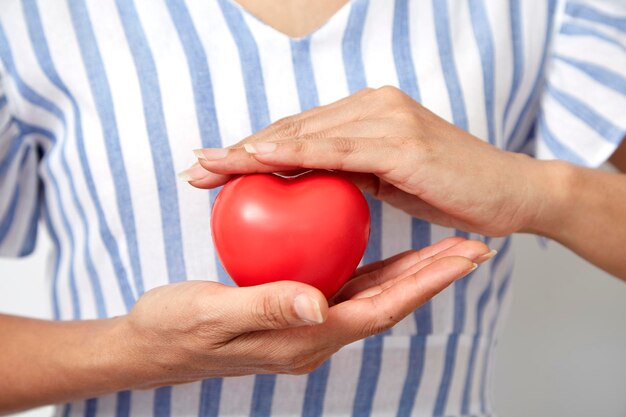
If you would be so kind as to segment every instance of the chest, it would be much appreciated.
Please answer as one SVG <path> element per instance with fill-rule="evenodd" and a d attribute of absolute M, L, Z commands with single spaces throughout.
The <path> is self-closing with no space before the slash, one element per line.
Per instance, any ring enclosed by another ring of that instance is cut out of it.
<path fill-rule="evenodd" d="M 191 148 L 218 142 L 226 146 L 277 119 L 319 104 L 330 103 L 366 86 L 376 87 L 388 84 L 399 86 L 431 110 L 482 138 L 498 142 L 506 131 L 504 112 L 507 102 L 515 98 L 517 112 L 532 90 L 545 48 L 546 7 L 535 2 L 510 8 L 508 2 L 489 0 L 480 5 L 463 1 L 435 2 L 426 1 L 356 0 L 342 8 L 308 38 L 292 39 L 271 28 L 228 0 L 153 3 L 144 0 L 133 3 L 108 1 L 65 4 L 48 3 L 39 5 L 43 39 L 32 40 L 44 44 L 52 59 L 43 61 L 16 48 L 15 58 L 21 68 L 21 76 L 62 108 L 73 99 L 92 128 L 105 134 L 117 127 L 120 137 L 136 141 L 141 137 L 163 136 L 170 145 Z M 31 43 L 33 19 L 28 15 L 15 35 L 17 42 Z M 57 72 L 67 90 L 41 76 L 41 70 Z"/>

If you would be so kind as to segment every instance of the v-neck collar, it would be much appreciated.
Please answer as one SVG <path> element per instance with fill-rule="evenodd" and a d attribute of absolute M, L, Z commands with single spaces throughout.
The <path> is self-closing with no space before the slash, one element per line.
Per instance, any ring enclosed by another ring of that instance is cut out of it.
<path fill-rule="evenodd" d="M 246 21 L 251 22 L 256 25 L 259 29 L 264 31 L 271 36 L 286 39 L 292 42 L 298 42 L 309 38 L 313 36 L 318 32 L 325 30 L 343 20 L 344 15 L 348 14 L 353 3 L 359 0 L 348 0 L 333 14 L 323 23 L 304 36 L 297 37 L 291 36 L 277 29 L 273 26 L 256 16 L 240 4 L 235 0 L 226 0 L 230 5 L 238 9 L 246 17 Z"/>

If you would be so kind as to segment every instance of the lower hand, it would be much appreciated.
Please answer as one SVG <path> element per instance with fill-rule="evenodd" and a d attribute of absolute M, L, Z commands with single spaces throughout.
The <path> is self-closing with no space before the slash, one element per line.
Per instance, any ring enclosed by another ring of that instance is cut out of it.
<path fill-rule="evenodd" d="M 534 160 L 523 155 L 499 150 L 440 118 L 394 87 L 384 87 L 376 90 L 366 89 L 330 105 L 319 107 L 279 121 L 230 148 L 198 150 L 199 163 L 183 175 L 196 187 L 211 188 L 224 184 L 234 174 L 285 171 L 297 169 L 327 169 L 339 171 L 376 198 L 383 200 L 413 216 L 441 225 L 492 236 L 501 236 L 531 228 L 548 193 L 538 192 L 537 185 L 546 182 L 540 176 Z"/>
<path fill-rule="evenodd" d="M 189 382 L 206 378 L 269 373 L 304 374 L 313 370 L 344 345 L 387 330 L 456 280 L 470 272 L 475 266 L 493 255 L 483 243 L 455 237 L 447 239 L 419 251 L 408 251 L 392 258 L 362 267 L 329 303 L 317 289 L 299 282 L 282 281 L 251 287 L 235 288 L 209 281 L 189 281 L 156 288 L 143 295 L 122 324 L 122 338 L 133 345 L 129 368 L 139 389 Z"/>

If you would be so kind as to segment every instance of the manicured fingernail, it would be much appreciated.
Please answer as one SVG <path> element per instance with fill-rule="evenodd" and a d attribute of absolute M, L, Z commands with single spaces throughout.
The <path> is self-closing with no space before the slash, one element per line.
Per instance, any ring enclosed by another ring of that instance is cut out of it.
<path fill-rule="evenodd" d="M 492 258 L 498 253 L 497 250 L 493 249 L 491 251 L 485 254 L 480 256 L 473 261 L 477 263 L 482 263 Z"/>
<path fill-rule="evenodd" d="M 199 163 L 195 163 L 189 168 L 178 173 L 177 177 L 185 181 L 192 181 L 201 179 L 208 175 L 208 173 Z"/>
<path fill-rule="evenodd" d="M 229 150 L 225 148 L 206 148 L 202 149 L 197 149 L 193 151 L 195 156 L 200 159 L 213 160 L 221 159 L 227 156 Z"/>
<path fill-rule="evenodd" d="M 316 324 L 321 324 L 324 320 L 320 308 L 319 303 L 314 299 L 305 294 L 299 294 L 294 300 L 294 309 L 298 317 L 304 321 L 309 323 Z"/>
<path fill-rule="evenodd" d="M 277 147 L 277 143 L 267 142 L 258 142 L 253 144 L 251 143 L 244 144 L 244 148 L 246 152 L 253 154 L 258 154 L 269 153 L 275 151 Z"/>

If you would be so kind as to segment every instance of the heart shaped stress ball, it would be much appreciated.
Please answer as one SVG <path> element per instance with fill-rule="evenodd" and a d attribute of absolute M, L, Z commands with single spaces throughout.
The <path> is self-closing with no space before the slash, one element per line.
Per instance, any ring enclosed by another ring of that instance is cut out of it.
<path fill-rule="evenodd" d="M 213 239 L 220 259 L 226 271 L 239 286 L 248 286 L 283 280 L 300 281 L 316 287 L 328 298 L 335 294 L 345 283 L 358 265 L 367 245 L 370 227 L 370 218 L 368 205 L 361 191 L 350 181 L 326 171 L 315 171 L 295 177 L 286 178 L 271 174 L 257 174 L 241 176 L 227 183 L 219 193 L 213 206 L 211 223 Z"/>

